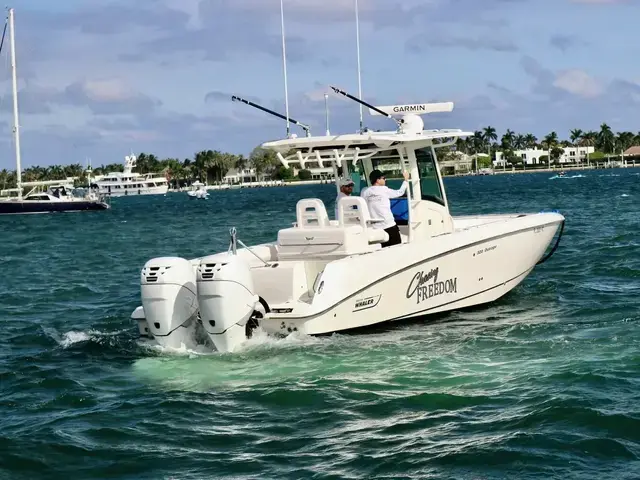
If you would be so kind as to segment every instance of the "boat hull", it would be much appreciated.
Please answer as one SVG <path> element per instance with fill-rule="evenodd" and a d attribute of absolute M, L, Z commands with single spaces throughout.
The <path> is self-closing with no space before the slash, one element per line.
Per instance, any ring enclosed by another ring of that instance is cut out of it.
<path fill-rule="evenodd" d="M 0 215 L 19 214 L 33 214 L 44 213 L 67 212 L 82 211 L 105 210 L 110 206 L 104 202 L 90 201 L 18 201 L 10 200 L 0 202 Z"/>
<path fill-rule="evenodd" d="M 109 188 L 104 186 L 105 185 L 100 185 L 100 189 L 99 191 L 101 195 L 111 197 L 124 197 L 128 196 L 149 195 L 165 195 L 168 191 L 168 186 L 162 186 L 150 187 L 134 189 L 117 189 L 113 188 L 109 192 Z"/>
<path fill-rule="evenodd" d="M 432 241 L 391 247 L 375 254 L 346 259 L 327 265 L 320 281 L 312 303 L 316 307 L 296 316 L 296 309 L 286 314 L 270 314 L 260 323 L 267 332 L 286 334 L 296 331 L 312 335 L 327 334 L 370 326 L 384 322 L 399 321 L 493 302 L 507 293 L 524 280 L 542 258 L 564 220 L 562 216 L 555 214 L 559 218 L 528 225 L 523 220 L 521 229 L 499 233 L 488 225 L 445 236 L 441 240 L 450 240 L 451 248 L 439 250 Z M 379 257 L 377 263 L 370 262 L 373 256 Z"/>

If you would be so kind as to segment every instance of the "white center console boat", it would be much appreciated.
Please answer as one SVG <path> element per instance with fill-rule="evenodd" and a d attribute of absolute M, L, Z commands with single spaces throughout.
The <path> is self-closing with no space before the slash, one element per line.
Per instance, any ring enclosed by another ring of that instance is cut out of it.
<path fill-rule="evenodd" d="M 275 151 L 283 166 L 332 166 L 335 176 L 351 176 L 358 189 L 366 186 L 372 169 L 385 171 L 389 185 L 391 177 L 401 178 L 403 169 L 411 173 L 406 196 L 396 200 L 392 210 L 402 235 L 402 244 L 381 248 L 389 235 L 376 227 L 363 197 L 355 195 L 340 199 L 337 220 L 329 220 L 328 208 L 319 198 L 304 198 L 297 201 L 295 225 L 279 230 L 275 242 L 247 247 L 237 237 L 232 228 L 229 251 L 194 259 L 163 257 L 148 260 L 141 272 L 141 305 L 132 313 L 141 335 L 165 347 L 193 347 L 199 336 L 221 353 L 235 350 L 257 326 L 274 335 L 298 331 L 310 335 L 325 334 L 428 315 L 492 302 L 516 287 L 537 265 L 550 257 L 558 246 L 565 220 L 559 213 L 530 213 L 452 217 L 436 157 L 436 149 L 454 144 L 457 138 L 473 134 L 459 130 L 424 130 L 421 114 L 437 111 L 452 111 L 452 103 L 374 107 L 337 89 L 333 90 L 368 106 L 372 113 L 394 118 L 399 128 L 394 131 L 325 136 L 309 136 L 268 142 L 262 146 Z M 555 245 L 546 252 L 560 228 Z"/>
<path fill-rule="evenodd" d="M 190 190 L 187 193 L 190 198 L 201 199 L 208 199 L 209 195 L 205 184 L 199 181 L 196 181 L 191 184 Z"/>

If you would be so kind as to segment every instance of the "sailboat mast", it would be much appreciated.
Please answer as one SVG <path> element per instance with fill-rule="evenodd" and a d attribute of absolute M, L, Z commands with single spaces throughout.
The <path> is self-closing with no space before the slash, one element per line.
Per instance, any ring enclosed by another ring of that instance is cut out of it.
<path fill-rule="evenodd" d="M 9 11 L 10 43 L 11 62 L 12 74 L 13 104 L 14 128 L 13 130 L 15 143 L 16 169 L 18 196 L 22 200 L 21 162 L 21 156 L 20 139 L 19 126 L 18 107 L 17 84 L 16 64 L 15 43 L 14 14 L 14 10 L 12 7 Z"/>

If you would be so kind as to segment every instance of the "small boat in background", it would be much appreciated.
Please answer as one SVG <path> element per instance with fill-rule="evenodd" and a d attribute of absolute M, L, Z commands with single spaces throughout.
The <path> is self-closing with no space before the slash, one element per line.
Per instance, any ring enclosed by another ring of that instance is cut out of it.
<path fill-rule="evenodd" d="M 209 197 L 209 194 L 206 188 L 206 185 L 199 181 L 196 181 L 191 184 L 191 189 L 187 193 L 190 198 L 205 199 Z"/>

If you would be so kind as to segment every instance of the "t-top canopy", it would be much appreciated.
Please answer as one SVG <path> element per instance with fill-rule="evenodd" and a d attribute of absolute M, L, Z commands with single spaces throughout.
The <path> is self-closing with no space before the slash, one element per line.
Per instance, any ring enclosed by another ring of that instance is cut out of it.
<path fill-rule="evenodd" d="M 262 143 L 263 148 L 274 150 L 282 164 L 288 169 L 291 163 L 298 164 L 303 168 L 307 162 L 317 162 L 322 169 L 325 162 L 342 166 L 342 162 L 356 162 L 372 156 L 380 151 L 396 146 L 404 145 L 414 149 L 432 145 L 434 140 L 450 139 L 448 141 L 433 146 L 441 147 L 453 144 L 458 137 L 472 136 L 473 132 L 466 132 L 459 129 L 442 129 L 438 130 L 427 130 L 417 133 L 375 132 L 368 132 L 361 134 L 348 134 L 333 136 L 317 136 L 297 138 L 297 137 Z"/>

